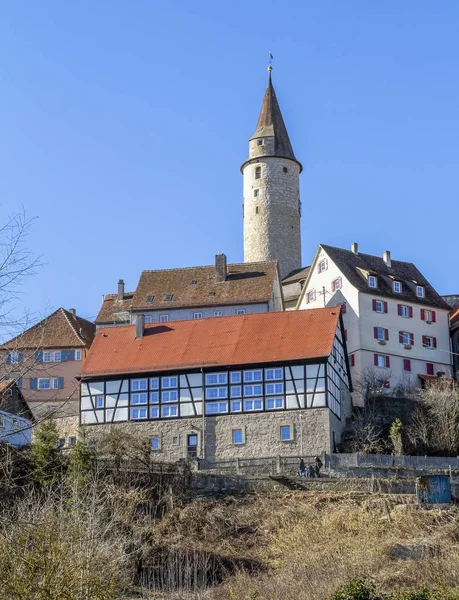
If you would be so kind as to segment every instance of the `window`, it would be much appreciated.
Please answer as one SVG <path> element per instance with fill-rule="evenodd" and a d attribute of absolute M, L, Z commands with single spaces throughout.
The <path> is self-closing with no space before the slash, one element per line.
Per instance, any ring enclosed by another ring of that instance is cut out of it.
<path fill-rule="evenodd" d="M 403 317 L 406 318 L 412 318 L 413 316 L 413 308 L 410 306 L 398 304 L 398 315 Z"/>
<path fill-rule="evenodd" d="M 434 375 L 434 364 L 432 363 L 426 363 L 426 368 L 428 376 L 429 375 Z"/>
<path fill-rule="evenodd" d="M 408 332 L 399 332 L 399 342 L 404 345 L 412 345 L 411 340 L 412 334 L 411 334 Z"/>
<path fill-rule="evenodd" d="M 179 438 L 178 436 L 174 436 L 172 442 L 173 445 L 179 445 Z"/>
<path fill-rule="evenodd" d="M 283 167 L 283 172 L 286 173 L 288 172 L 288 168 L 287 167 Z"/>
<path fill-rule="evenodd" d="M 258 381 L 262 381 L 262 371 L 260 370 L 256 370 L 252 371 L 245 371 L 244 374 L 244 382 Z"/>
<path fill-rule="evenodd" d="M 403 362 L 403 367 L 405 372 L 411 372 L 411 360 L 407 359 L 404 359 Z"/>
<path fill-rule="evenodd" d="M 393 291 L 396 293 L 401 293 L 402 291 L 402 285 L 400 281 L 394 281 L 393 284 Z"/>
<path fill-rule="evenodd" d="M 150 407 L 150 416 L 152 419 L 157 418 L 159 418 L 159 407 L 157 406 L 152 406 L 154 407 Z"/>
<path fill-rule="evenodd" d="M 178 399 L 178 394 L 176 390 L 171 390 L 173 391 L 164 391 L 162 392 L 161 401 L 164 402 L 176 402 Z"/>
<path fill-rule="evenodd" d="M 342 278 L 340 277 L 332 281 L 332 286 L 331 284 L 332 292 L 333 292 L 339 289 L 341 289 L 342 285 Z"/>
<path fill-rule="evenodd" d="M 131 411 L 131 419 L 146 419 L 147 417 L 147 408 L 132 408 Z"/>
<path fill-rule="evenodd" d="M 148 400 L 148 394 L 146 393 L 135 393 L 131 395 L 131 404 L 147 404 Z"/>
<path fill-rule="evenodd" d="M 59 378 L 53 378 L 52 382 L 53 384 L 53 389 L 60 389 L 61 386 L 59 384 Z"/>
<path fill-rule="evenodd" d="M 426 348 L 433 349 L 437 347 L 436 338 L 431 336 L 423 336 L 423 346 Z"/>
<path fill-rule="evenodd" d="M 53 355 L 53 358 L 54 362 L 61 362 L 61 351 L 55 351 Z"/>
<path fill-rule="evenodd" d="M 75 360 L 81 360 L 81 350 L 75 350 Z"/>
<path fill-rule="evenodd" d="M 259 214 L 259 208 L 257 205 L 255 208 L 255 213 L 258 214 Z"/>
<path fill-rule="evenodd" d="M 13 364 L 17 364 L 21 362 L 21 353 L 19 352 L 12 352 L 10 355 L 10 362 Z"/>
<path fill-rule="evenodd" d="M 315 290 L 310 290 L 312 291 L 308 292 L 308 303 L 311 303 L 315 301 L 316 299 L 316 294 Z"/>
<path fill-rule="evenodd" d="M 178 381 L 176 376 L 172 376 L 174 377 L 163 377 L 162 380 L 162 387 L 165 388 L 175 388 L 177 387 L 177 383 Z"/>
<path fill-rule="evenodd" d="M 369 287 L 373 288 L 377 288 L 377 277 L 372 275 L 369 275 L 368 279 L 368 283 Z"/>
<path fill-rule="evenodd" d="M 242 387 L 240 386 L 231 386 L 231 391 L 230 393 L 232 398 L 240 398 L 242 395 Z"/>
<path fill-rule="evenodd" d="M 281 441 L 290 441 L 292 440 L 292 436 L 291 427 L 290 425 L 285 425 L 280 427 L 280 437 Z"/>
<path fill-rule="evenodd" d="M 389 339 L 389 333 L 387 329 L 379 327 L 374 327 L 374 338 L 380 341 L 388 341 Z"/>
<path fill-rule="evenodd" d="M 227 373 L 214 373 L 210 374 L 206 374 L 206 384 L 209 385 L 225 385 L 227 382 Z"/>
<path fill-rule="evenodd" d="M 150 378 L 150 389 L 157 390 L 155 389 L 159 389 L 159 378 Z"/>
<path fill-rule="evenodd" d="M 436 311 L 425 309 L 421 309 L 420 312 L 421 320 L 422 320 L 430 324 L 431 323 L 435 323 L 436 321 Z"/>
<path fill-rule="evenodd" d="M 44 352 L 43 355 L 43 362 L 51 362 L 51 352 Z"/>
<path fill-rule="evenodd" d="M 282 379 L 283 377 L 283 369 L 279 368 L 280 369 L 267 369 L 265 374 L 266 376 L 266 380 L 275 380 Z"/>
<path fill-rule="evenodd" d="M 151 296 L 147 296 L 146 301 L 148 303 L 149 303 L 153 302 L 154 296 L 150 295 Z"/>
<path fill-rule="evenodd" d="M 422 286 L 416 286 L 416 293 L 417 297 L 423 298 L 425 295 L 425 288 Z"/>
<path fill-rule="evenodd" d="M 57 442 L 57 447 L 60 449 L 64 447 L 65 445 L 65 438 L 59 438 Z"/>
<path fill-rule="evenodd" d="M 159 320 L 161 322 L 167 322 L 169 321 L 169 317 L 170 316 L 162 314 L 164 315 L 160 315 Z"/>
<path fill-rule="evenodd" d="M 169 294 L 165 296 L 165 301 L 172 301 L 173 297 L 173 294 Z"/>
<path fill-rule="evenodd" d="M 268 395 L 279 394 L 283 394 L 284 390 L 284 388 L 283 383 L 268 383 L 270 384 L 266 384 L 266 394 Z M 258 386 L 253 386 L 256 387 Z"/>
<path fill-rule="evenodd" d="M 151 392 L 150 395 L 150 402 L 151 404 L 155 404 L 159 403 L 159 392 Z"/>
<path fill-rule="evenodd" d="M 244 400 L 244 409 L 245 411 L 249 411 L 262 410 L 262 400 L 260 399 L 256 399 L 252 400 Z"/>
<path fill-rule="evenodd" d="M 255 169 L 255 179 L 260 179 L 261 177 L 261 166 L 257 166 Z"/>
<path fill-rule="evenodd" d="M 379 300 L 375 300 L 374 303 L 374 310 L 379 313 L 383 313 L 384 311 L 384 302 Z"/>
<path fill-rule="evenodd" d="M 153 316 L 149 315 L 145 315 L 144 318 L 144 322 L 145 324 L 152 323 L 153 321 Z"/>
<path fill-rule="evenodd" d="M 227 387 L 212 387 L 206 389 L 206 399 L 210 399 L 225 398 L 227 397 Z"/>
<path fill-rule="evenodd" d="M 239 399 L 238 401 L 231 401 L 231 411 L 234 412 L 240 412 L 242 409 L 242 403 Z"/>
<path fill-rule="evenodd" d="M 259 191 L 258 189 L 254 189 L 254 197 L 258 197 L 259 195 Z"/>
<path fill-rule="evenodd" d="M 212 402 L 206 404 L 206 414 L 212 414 L 223 413 L 228 412 L 228 403 L 226 402 Z"/>
<path fill-rule="evenodd" d="M 258 396 L 262 395 L 262 386 L 263 385 L 260 384 L 256 385 L 245 385 L 244 388 L 244 395 L 247 396 Z"/>
<path fill-rule="evenodd" d="M 241 372 L 231 372 L 230 379 L 231 383 L 240 383 L 241 381 Z"/>
<path fill-rule="evenodd" d="M 223 315 L 222 311 L 215 311 L 214 313 L 214 317 L 222 317 Z"/>
<path fill-rule="evenodd" d="M 320 261 L 318 265 L 318 273 L 319 273 L 323 272 L 328 269 L 328 261 L 329 260 L 325 259 L 321 261 Z"/>
<path fill-rule="evenodd" d="M 193 279 L 192 281 L 191 279 L 191 284 L 194 285 L 198 284 L 197 283 L 197 280 Z"/>
<path fill-rule="evenodd" d="M 2 427 L 3 429 L 4 425 L 4 415 L 0 414 L 0 427 Z"/>
<path fill-rule="evenodd" d="M 132 380 L 131 381 L 131 391 L 146 390 L 148 385 L 148 380 L 146 379 L 134 379 Z"/>
<path fill-rule="evenodd" d="M 53 406 L 51 407 L 49 408 L 51 409 L 49 409 L 51 413 L 55 413 L 57 410 L 57 408 Z"/>
<path fill-rule="evenodd" d="M 262 139 L 258 139 L 257 141 L 257 145 L 261 146 L 262 145 L 264 144 L 264 140 Z"/>
<path fill-rule="evenodd" d="M 283 407 L 283 400 L 282 396 L 277 398 L 268 398 L 266 401 L 266 409 L 270 410 L 277 409 L 282 409 Z"/>
<path fill-rule="evenodd" d="M 202 319 L 203 317 L 203 313 L 201 312 L 195 312 L 193 315 L 193 319 Z"/>
<path fill-rule="evenodd" d="M 160 442 L 158 434 L 151 437 L 151 450 L 159 450 L 160 448 Z"/>
<path fill-rule="evenodd" d="M 237 309 L 236 311 L 236 315 L 244 315 L 246 312 L 246 310 L 244 309 Z"/>
<path fill-rule="evenodd" d="M 68 438 L 68 444 L 69 446 L 73 446 L 76 445 L 77 441 L 76 437 L 72 437 L 74 436 Z"/>
<path fill-rule="evenodd" d="M 169 417 L 174 417 L 178 416 L 178 406 L 176 405 L 171 405 L 169 406 L 162 406 L 161 409 L 161 413 L 162 417 L 168 418 Z"/>
<path fill-rule="evenodd" d="M 104 406 L 104 396 L 100 395 L 95 397 L 95 408 L 103 408 Z"/>
<path fill-rule="evenodd" d="M 51 379 L 49 378 L 39 378 L 38 381 L 38 389 L 44 390 L 49 389 L 51 389 Z"/>
<path fill-rule="evenodd" d="M 244 443 L 244 439 L 243 430 L 241 429 L 233 429 L 232 432 L 232 441 L 234 445 L 239 445 Z"/>
<path fill-rule="evenodd" d="M 389 368 L 390 366 L 390 360 L 389 356 L 377 354 L 374 354 L 374 365 L 380 368 Z"/>

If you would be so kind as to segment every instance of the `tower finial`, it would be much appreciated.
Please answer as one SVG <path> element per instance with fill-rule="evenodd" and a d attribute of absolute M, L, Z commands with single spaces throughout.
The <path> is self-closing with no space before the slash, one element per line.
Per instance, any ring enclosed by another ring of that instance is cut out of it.
<path fill-rule="evenodd" d="M 271 81 L 271 75 L 273 67 L 272 66 L 273 55 L 272 52 L 269 52 L 269 63 L 268 70 L 269 74 L 268 79 L 268 85 L 270 86 L 272 82 Z"/>

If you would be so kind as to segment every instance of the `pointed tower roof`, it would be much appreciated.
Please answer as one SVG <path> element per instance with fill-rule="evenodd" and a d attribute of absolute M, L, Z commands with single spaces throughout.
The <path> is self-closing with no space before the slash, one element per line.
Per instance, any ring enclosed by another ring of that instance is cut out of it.
<path fill-rule="evenodd" d="M 267 137 L 274 137 L 274 153 L 267 155 L 290 159 L 293 160 L 299 164 L 301 173 L 302 166 L 296 158 L 291 144 L 283 118 L 276 95 L 272 82 L 272 67 L 268 68 L 269 73 L 268 82 L 256 128 L 255 133 L 251 136 L 250 141 L 260 138 Z"/>

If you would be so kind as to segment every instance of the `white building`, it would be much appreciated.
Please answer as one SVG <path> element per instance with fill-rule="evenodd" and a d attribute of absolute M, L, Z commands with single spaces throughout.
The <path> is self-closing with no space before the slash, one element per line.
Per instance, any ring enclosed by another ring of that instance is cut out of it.
<path fill-rule="evenodd" d="M 16 447 L 21 447 L 26 445 L 30 445 L 32 437 L 32 422 L 33 416 L 18 386 L 17 382 L 13 379 L 2 379 L 0 382 L 0 444 L 9 444 Z"/>
<path fill-rule="evenodd" d="M 391 260 L 390 252 L 386 251 L 382 257 L 359 253 L 357 244 L 353 243 L 350 251 L 326 245 L 319 245 L 297 306 L 298 310 L 329 306 L 343 305 L 343 317 L 352 377 L 355 390 L 354 405 L 363 403 L 362 388 L 370 380 L 389 393 L 397 394 L 397 387 L 405 389 L 409 386 L 420 387 L 427 376 L 438 376 L 451 377 L 451 360 L 449 334 L 449 313 L 451 309 L 412 263 Z"/>

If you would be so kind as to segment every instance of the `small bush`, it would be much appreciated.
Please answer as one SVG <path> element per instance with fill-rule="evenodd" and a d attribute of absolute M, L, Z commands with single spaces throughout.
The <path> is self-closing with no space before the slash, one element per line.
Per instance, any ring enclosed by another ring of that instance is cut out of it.
<path fill-rule="evenodd" d="M 331 597 L 330 600 L 383 600 L 380 596 L 376 595 L 374 587 L 372 583 L 364 579 L 353 579 L 340 587 Z"/>

